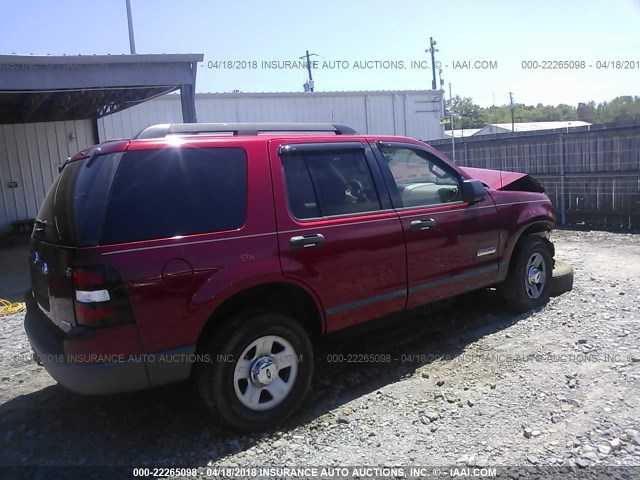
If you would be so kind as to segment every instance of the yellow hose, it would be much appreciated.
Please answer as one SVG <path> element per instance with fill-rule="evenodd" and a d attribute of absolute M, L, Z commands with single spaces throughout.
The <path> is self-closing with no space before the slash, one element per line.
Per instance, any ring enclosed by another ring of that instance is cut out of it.
<path fill-rule="evenodd" d="M 0 317 L 18 313 L 23 312 L 26 308 L 25 303 L 19 302 L 13 303 L 9 301 L 4 299 L 0 299 Z"/>

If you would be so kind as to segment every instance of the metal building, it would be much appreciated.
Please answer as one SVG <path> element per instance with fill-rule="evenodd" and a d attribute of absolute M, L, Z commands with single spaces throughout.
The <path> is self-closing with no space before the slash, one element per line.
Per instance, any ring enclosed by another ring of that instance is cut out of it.
<path fill-rule="evenodd" d="M 427 140 L 444 138 L 444 131 L 440 121 L 442 116 L 442 91 L 425 90 L 421 91 L 385 91 L 289 93 L 214 93 L 196 94 L 196 105 L 199 122 L 325 122 L 343 124 L 353 128 L 360 133 L 398 135 Z M 179 98 L 175 95 L 166 95 L 98 120 L 99 139 L 104 140 L 131 137 L 150 124 L 181 122 Z"/>
<path fill-rule="evenodd" d="M 33 84 L 26 93 L 17 83 L 9 93 L 2 85 L 6 78 L 0 79 L 0 236 L 10 230 L 12 222 L 33 219 L 57 173 L 57 166 L 77 152 L 93 144 L 112 139 L 131 137 L 151 124 L 191 121 L 197 120 L 203 122 L 329 122 L 347 125 L 362 133 L 400 135 L 427 140 L 443 138 L 444 134 L 441 123 L 442 91 L 403 91 L 197 94 L 190 98 L 195 80 L 184 67 L 197 59 L 187 55 L 165 56 L 136 56 L 113 56 L 106 60 L 97 56 L 86 57 L 44 58 L 25 57 L 25 61 L 57 62 L 55 68 L 46 68 L 47 72 L 58 72 L 77 85 L 69 84 L 66 91 Z M 116 77 L 104 74 L 116 72 L 113 63 L 129 63 L 129 69 L 120 70 Z M 155 85 L 164 86 L 165 92 L 180 88 L 182 94 L 166 94 L 159 96 L 163 91 L 153 89 Z M 82 82 L 101 82 L 102 88 L 82 88 Z M 164 65 L 176 78 L 162 77 Z M 118 89 L 108 88 L 109 82 L 120 82 Z M 144 79 L 131 78 L 132 70 L 134 75 L 145 75 Z M 30 80 L 38 77 L 31 71 Z M 22 73 L 23 68 L 19 66 L 15 69 Z M 110 62 L 106 68 L 102 61 Z"/>
<path fill-rule="evenodd" d="M 34 218 L 49 188 L 58 172 L 58 165 L 77 152 L 100 141 L 97 125 L 97 119 L 175 90 L 180 90 L 180 95 L 175 95 L 179 121 L 197 122 L 194 96 L 197 65 L 204 57 L 200 54 L 154 55 L 33 56 L 0 55 L 0 236 L 10 230 L 13 223 Z"/>

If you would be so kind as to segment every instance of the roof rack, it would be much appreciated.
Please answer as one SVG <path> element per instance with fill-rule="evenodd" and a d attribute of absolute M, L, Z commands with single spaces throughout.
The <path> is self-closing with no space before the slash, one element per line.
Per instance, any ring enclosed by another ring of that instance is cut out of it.
<path fill-rule="evenodd" d="M 203 135 L 210 134 L 251 135 L 258 135 L 262 133 L 311 132 L 330 132 L 337 135 L 356 134 L 357 132 L 351 128 L 343 125 L 327 123 L 183 123 L 179 124 L 161 124 L 150 126 L 144 129 L 133 138 L 140 139 L 161 138 L 172 135 Z"/>

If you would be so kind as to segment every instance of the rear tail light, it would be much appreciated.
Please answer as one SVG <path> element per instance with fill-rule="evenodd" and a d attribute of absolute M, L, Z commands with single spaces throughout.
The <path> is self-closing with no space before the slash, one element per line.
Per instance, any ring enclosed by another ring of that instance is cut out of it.
<path fill-rule="evenodd" d="M 107 266 L 75 266 L 73 273 L 73 277 L 75 294 L 74 303 L 75 312 L 78 325 L 93 327 L 101 327 L 133 322 L 133 314 L 129 300 L 120 277 L 114 268 Z"/>

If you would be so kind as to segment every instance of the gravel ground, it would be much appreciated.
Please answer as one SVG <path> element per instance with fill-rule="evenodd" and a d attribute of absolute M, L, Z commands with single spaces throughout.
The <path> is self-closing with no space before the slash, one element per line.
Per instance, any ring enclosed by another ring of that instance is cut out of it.
<path fill-rule="evenodd" d="M 640 465 L 640 235 L 593 232 L 558 231 L 553 234 L 558 257 L 571 263 L 575 269 L 574 291 L 552 299 L 544 309 L 516 317 L 497 310 L 494 292 L 479 292 L 462 297 L 454 304 L 357 337 L 327 339 L 317 349 L 317 369 L 311 392 L 300 413 L 279 429 L 258 435 L 237 435 L 215 427 L 190 383 L 120 396 L 84 397 L 67 392 L 30 360 L 30 351 L 22 325 L 22 314 L 0 319 L 0 465 L 248 466 L 283 465 L 353 466 L 358 465 L 540 466 L 553 465 L 587 466 Z M 355 354 L 377 355 L 381 362 L 336 362 Z"/>

